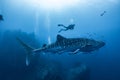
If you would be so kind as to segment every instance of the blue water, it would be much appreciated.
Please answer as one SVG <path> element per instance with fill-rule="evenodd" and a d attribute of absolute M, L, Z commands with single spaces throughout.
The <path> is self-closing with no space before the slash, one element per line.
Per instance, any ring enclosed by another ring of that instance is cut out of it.
<path fill-rule="evenodd" d="M 70 6 L 66 8 L 65 7 L 59 10 L 44 10 L 40 8 L 39 7 L 39 6 L 36 7 L 30 3 L 29 2 L 35 0 L 17 0 L 19 1 L 13 0 L 0 0 L 0 14 L 3 16 L 4 20 L 0 22 L 0 80 L 120 80 L 120 44 L 120 36 L 119 38 L 120 30 L 120 1 L 118 0 L 85 0 L 85 2 L 81 4 L 81 3 L 77 4 L 74 6 Z M 56 41 L 56 35 L 58 34 L 69 38 L 83 37 L 103 41 L 107 44 L 106 45 L 98 50 L 93 52 L 90 53 L 92 54 L 81 54 L 71 55 L 65 54 L 67 53 L 61 55 L 53 54 L 36 54 L 32 60 L 30 65 L 26 66 L 25 62 L 26 54 L 27 53 L 24 48 L 20 45 L 16 39 L 16 37 L 18 37 L 28 44 L 34 48 L 39 48 L 44 44 L 48 44 L 52 43 Z M 63 25 L 75 24 L 75 26 L 74 30 L 62 31 L 64 32 L 58 33 L 58 32 L 61 28 L 57 26 L 59 24 L 65 24 Z M 105 11 L 107 12 L 102 16 L 99 16 Z"/>

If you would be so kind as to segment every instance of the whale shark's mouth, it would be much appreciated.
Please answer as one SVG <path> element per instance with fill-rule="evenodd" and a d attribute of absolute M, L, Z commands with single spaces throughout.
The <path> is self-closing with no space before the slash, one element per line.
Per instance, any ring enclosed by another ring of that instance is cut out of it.
<path fill-rule="evenodd" d="M 101 41 L 99 43 L 99 47 L 101 47 L 105 46 L 105 42 Z"/>

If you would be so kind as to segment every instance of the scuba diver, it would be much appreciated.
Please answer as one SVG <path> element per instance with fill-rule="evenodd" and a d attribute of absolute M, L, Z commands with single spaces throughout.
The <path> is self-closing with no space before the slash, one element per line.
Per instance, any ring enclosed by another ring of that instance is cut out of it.
<path fill-rule="evenodd" d="M 105 10 L 104 12 L 100 14 L 100 16 L 104 16 L 106 12 Z"/>
<path fill-rule="evenodd" d="M 60 33 L 62 31 L 73 30 L 75 25 L 76 24 L 71 24 L 68 26 L 67 27 L 62 24 L 58 24 L 58 26 L 61 26 L 65 28 L 66 29 L 62 29 L 58 32 Z"/>
<path fill-rule="evenodd" d="M 3 21 L 4 20 L 2 15 L 0 13 L 0 21 Z"/>

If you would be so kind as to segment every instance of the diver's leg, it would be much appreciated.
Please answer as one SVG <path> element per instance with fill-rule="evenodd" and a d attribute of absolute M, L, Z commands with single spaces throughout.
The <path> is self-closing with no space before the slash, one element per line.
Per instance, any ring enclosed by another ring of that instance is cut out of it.
<path fill-rule="evenodd" d="M 64 28 L 68 28 L 67 27 L 63 25 Z"/>
<path fill-rule="evenodd" d="M 62 29 L 59 31 L 58 30 L 59 33 L 64 30 Z"/>
<path fill-rule="evenodd" d="M 67 29 L 62 29 L 58 32 L 60 33 L 62 31 L 67 31 Z"/>
<path fill-rule="evenodd" d="M 69 29 L 64 29 L 61 31 L 67 31 Z"/>

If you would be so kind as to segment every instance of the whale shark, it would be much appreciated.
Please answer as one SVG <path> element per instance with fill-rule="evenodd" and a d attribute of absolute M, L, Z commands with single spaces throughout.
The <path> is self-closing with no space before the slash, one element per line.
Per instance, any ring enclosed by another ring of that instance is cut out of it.
<path fill-rule="evenodd" d="M 67 53 L 72 54 L 76 54 L 80 52 L 89 53 L 93 51 L 97 50 L 105 45 L 105 42 L 101 41 L 93 40 L 95 39 L 83 38 L 67 38 L 62 36 L 58 34 L 56 38 L 56 41 L 53 43 L 47 45 L 45 44 L 44 43 L 43 47 L 35 49 L 25 43 L 19 38 L 18 37 L 16 38 L 21 45 L 25 48 L 27 52 L 26 61 L 26 65 L 29 65 L 30 63 L 30 59 L 34 54 L 39 53 L 47 53 L 58 54 Z"/>

